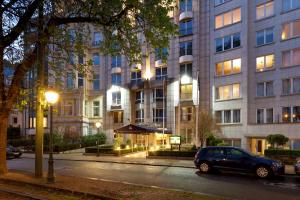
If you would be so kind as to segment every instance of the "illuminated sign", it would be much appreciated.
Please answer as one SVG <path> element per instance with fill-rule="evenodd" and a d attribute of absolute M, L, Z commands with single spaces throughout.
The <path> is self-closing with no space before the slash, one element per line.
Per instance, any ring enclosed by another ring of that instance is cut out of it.
<path fill-rule="evenodd" d="M 181 143 L 181 142 L 180 138 L 181 140 L 180 136 L 170 136 L 170 144 L 173 145 L 180 145 Z"/>

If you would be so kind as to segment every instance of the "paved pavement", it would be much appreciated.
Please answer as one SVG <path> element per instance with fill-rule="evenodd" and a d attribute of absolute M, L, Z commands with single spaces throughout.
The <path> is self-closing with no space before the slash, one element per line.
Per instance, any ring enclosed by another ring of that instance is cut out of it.
<path fill-rule="evenodd" d="M 296 176 L 289 176 L 268 180 L 261 180 L 253 176 L 247 175 L 240 175 L 224 173 L 220 174 L 210 174 L 206 175 L 198 173 L 198 170 L 191 168 L 187 168 L 164 166 L 158 166 L 114 163 L 108 162 L 95 162 L 79 161 L 75 162 L 71 160 L 55 160 L 55 171 L 57 175 L 68 175 L 93 179 L 108 180 L 127 183 L 167 188 L 198 193 L 201 193 L 226 197 L 233 199 L 246 200 L 265 200 L 299 200 L 300 188 L 300 178 Z M 24 170 L 22 171 L 34 172 L 34 159 L 28 158 L 9 160 L 8 165 L 9 169 Z M 173 164 L 192 162 L 190 161 L 177 161 L 171 160 L 166 162 Z M 44 170 L 47 171 L 47 158 L 44 161 Z M 89 159 L 94 159 L 94 157 L 89 157 Z M 59 158 L 59 155 L 54 156 Z M 149 162 L 155 162 L 151 160 Z"/>

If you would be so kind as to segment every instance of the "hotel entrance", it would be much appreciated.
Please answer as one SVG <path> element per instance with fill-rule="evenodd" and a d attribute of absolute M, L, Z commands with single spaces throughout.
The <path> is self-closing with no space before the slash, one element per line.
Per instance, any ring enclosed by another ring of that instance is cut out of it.
<path fill-rule="evenodd" d="M 249 144 L 249 148 L 251 152 L 252 153 L 258 155 L 264 155 L 264 150 L 268 148 L 268 143 L 265 138 L 249 138 L 248 140 Z"/>

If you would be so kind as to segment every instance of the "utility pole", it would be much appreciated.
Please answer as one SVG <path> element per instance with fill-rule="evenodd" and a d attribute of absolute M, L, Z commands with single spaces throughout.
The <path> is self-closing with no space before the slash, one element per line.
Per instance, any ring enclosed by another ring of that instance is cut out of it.
<path fill-rule="evenodd" d="M 38 47 L 37 56 L 37 79 L 36 84 L 37 82 L 36 93 L 36 122 L 35 145 L 35 176 L 38 177 L 42 177 L 43 175 L 43 145 L 44 129 L 43 125 L 44 111 L 43 105 L 44 99 L 44 89 L 45 79 L 44 75 L 45 71 L 45 43 L 43 35 L 43 1 L 40 1 L 40 3 L 38 11 L 38 39 L 37 43 Z"/>

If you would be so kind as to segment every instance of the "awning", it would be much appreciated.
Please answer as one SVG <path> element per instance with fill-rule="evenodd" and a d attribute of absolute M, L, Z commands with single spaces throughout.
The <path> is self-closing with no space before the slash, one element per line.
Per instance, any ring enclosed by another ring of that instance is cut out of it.
<path fill-rule="evenodd" d="M 163 131 L 164 130 L 159 128 L 153 127 L 145 126 L 130 124 L 125 126 L 124 126 L 113 131 L 116 133 L 121 134 L 136 134 L 149 135 L 151 133 L 163 133 L 164 131 L 164 134 L 172 134 L 172 132 L 166 129 Z"/>

